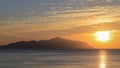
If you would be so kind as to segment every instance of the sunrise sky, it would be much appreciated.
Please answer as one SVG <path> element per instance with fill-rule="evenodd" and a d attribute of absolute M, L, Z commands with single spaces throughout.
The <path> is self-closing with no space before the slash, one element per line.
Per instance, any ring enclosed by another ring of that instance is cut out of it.
<path fill-rule="evenodd" d="M 5 44 L 6 44 L 17 41 L 26 40 L 36 40 L 47 39 L 55 37 L 61 37 L 73 40 L 77 40 L 86 42 L 92 46 L 96 48 L 120 48 L 120 4 L 120 0 L 0 0 L 0 45 Z M 110 36 L 107 41 L 103 42 L 99 40 L 99 39 L 95 37 L 95 33 L 99 32 L 97 31 L 107 31 L 111 32 L 109 34 Z"/>

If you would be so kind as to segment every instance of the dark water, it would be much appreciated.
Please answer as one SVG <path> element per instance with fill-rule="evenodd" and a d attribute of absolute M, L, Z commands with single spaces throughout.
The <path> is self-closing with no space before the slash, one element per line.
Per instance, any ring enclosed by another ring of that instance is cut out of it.
<path fill-rule="evenodd" d="M 120 68 L 120 50 L 0 50 L 0 68 Z"/>

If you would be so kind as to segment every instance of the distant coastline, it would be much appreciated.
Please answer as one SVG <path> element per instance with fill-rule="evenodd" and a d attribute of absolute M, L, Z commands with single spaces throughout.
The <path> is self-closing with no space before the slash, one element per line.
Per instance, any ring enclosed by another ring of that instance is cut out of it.
<path fill-rule="evenodd" d="M 4 45 L 0 46 L 0 48 L 5 49 L 95 49 L 93 47 L 86 43 L 81 41 L 75 41 L 66 39 L 59 37 L 55 37 L 57 38 L 48 39 L 50 40 L 46 40 L 34 41 L 36 40 L 30 41 L 22 41 L 11 43 L 7 45 Z"/>

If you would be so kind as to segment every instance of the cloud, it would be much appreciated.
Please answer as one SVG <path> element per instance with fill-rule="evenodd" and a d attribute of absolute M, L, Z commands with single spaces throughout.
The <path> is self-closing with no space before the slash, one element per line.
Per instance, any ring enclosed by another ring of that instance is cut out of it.
<path fill-rule="evenodd" d="M 119 21 L 119 12 L 120 10 L 118 6 L 117 7 L 115 6 L 107 7 L 109 6 L 99 7 L 101 6 L 97 6 L 95 7 L 90 7 L 85 9 L 75 10 L 60 11 L 56 12 L 56 15 L 53 14 L 49 16 L 43 16 L 45 17 L 39 16 L 37 16 L 25 17 L 21 19 L 19 18 L 16 19 L 16 18 L 5 20 L 0 20 L 1 27 L 0 30 L 4 33 L 26 33 L 38 31 L 38 32 L 40 31 L 44 31 L 59 30 L 63 30 L 70 29 L 83 26 L 83 27 L 88 25 L 92 25 L 100 23 L 104 23 L 104 19 L 106 22 L 106 20 L 110 20 L 114 22 L 115 21 Z"/>
<path fill-rule="evenodd" d="M 92 33 L 96 31 L 107 30 L 112 30 L 110 31 L 115 30 L 119 31 L 120 29 L 119 25 L 120 26 L 119 20 L 117 23 L 117 21 L 115 22 L 111 22 L 107 23 L 109 22 L 105 23 L 107 22 L 97 24 L 93 24 L 89 25 L 81 26 L 68 29 L 54 30 L 39 31 L 33 31 L 35 30 L 31 31 L 26 32 L 28 31 L 23 32 L 25 31 L 21 32 L 18 32 L 20 31 L 17 32 L 3 33 L 1 30 L 0 34 L 1 32 L 0 38 L 1 36 L 2 41 L 10 42 L 11 41 L 12 42 L 13 41 L 28 40 L 36 40 L 45 39 L 57 36 L 63 36 L 75 34 L 80 34 L 84 33 L 82 34 L 87 33 Z"/>
<path fill-rule="evenodd" d="M 27 34 L 27 36 L 32 38 L 35 37 L 36 39 L 36 36 L 41 38 L 48 37 L 61 36 L 75 34 L 87 33 L 91 33 L 97 31 L 108 30 L 112 30 L 110 31 L 115 30 L 120 30 L 120 26 L 119 28 L 120 24 L 120 23 L 116 22 L 110 22 L 108 23 L 103 23 L 91 25 L 81 26 L 69 29 L 60 30 L 56 30 L 42 31 L 37 31 L 22 33 L 18 33 L 16 34 L 26 36 Z"/>
<path fill-rule="evenodd" d="M 21 18 L 21 17 L 16 18 L 12 17 L 11 19 L 1 19 L 0 22 L 0 32 L 2 39 L 6 40 L 6 37 L 10 39 L 15 38 L 19 40 L 30 39 L 42 39 L 50 37 L 66 35 L 71 34 L 89 33 L 94 31 L 101 30 L 118 30 L 120 29 L 119 26 L 120 26 L 119 22 L 120 14 L 119 16 L 120 8 L 119 6 L 97 6 L 91 7 L 87 7 L 79 9 L 70 9 L 58 11 L 48 11 L 46 17 L 44 14 L 44 16 L 37 14 L 39 15 L 34 15 L 35 13 L 34 11 L 29 14 L 31 14 L 34 16 L 28 16 L 30 15 Z"/>

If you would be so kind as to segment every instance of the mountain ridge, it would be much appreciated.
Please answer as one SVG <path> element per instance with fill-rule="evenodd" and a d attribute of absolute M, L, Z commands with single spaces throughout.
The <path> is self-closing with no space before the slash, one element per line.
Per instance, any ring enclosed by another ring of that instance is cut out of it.
<path fill-rule="evenodd" d="M 84 42 L 80 41 L 76 41 L 63 38 L 59 37 L 54 37 L 56 38 L 52 38 L 48 40 L 44 40 L 34 41 L 36 40 L 28 41 L 20 41 L 8 44 L 8 45 L 1 46 L 0 48 L 9 48 L 14 49 L 12 48 L 17 49 L 32 49 L 36 48 L 41 49 L 93 49 L 93 47 L 92 47 L 88 44 Z"/>

